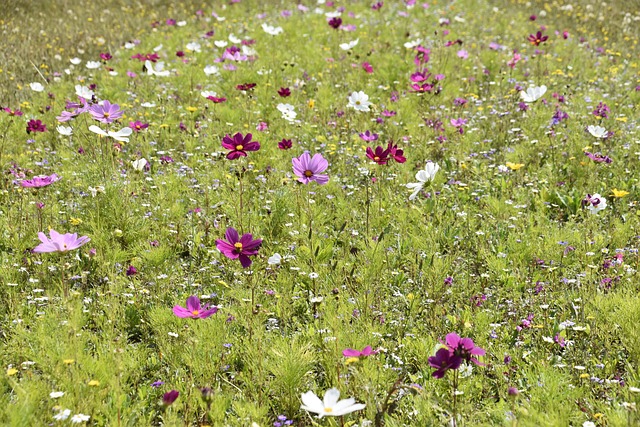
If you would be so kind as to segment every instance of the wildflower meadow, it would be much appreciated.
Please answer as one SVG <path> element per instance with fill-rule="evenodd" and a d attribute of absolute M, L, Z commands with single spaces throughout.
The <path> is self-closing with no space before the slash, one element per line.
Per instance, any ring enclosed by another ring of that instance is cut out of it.
<path fill-rule="evenodd" d="M 0 426 L 371 426 L 640 426 L 640 272 L 640 171 L 640 9 L 636 0 L 562 0 L 558 2 L 511 0 L 338 0 L 110 1 L 91 2 L 1 2 L 0 83 Z"/>

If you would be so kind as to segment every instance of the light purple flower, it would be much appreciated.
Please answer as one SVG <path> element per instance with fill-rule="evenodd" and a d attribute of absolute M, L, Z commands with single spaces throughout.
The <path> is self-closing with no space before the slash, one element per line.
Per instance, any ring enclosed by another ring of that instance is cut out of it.
<path fill-rule="evenodd" d="M 328 164 L 327 159 L 324 159 L 320 153 L 316 153 L 312 158 L 308 152 L 304 152 L 300 157 L 291 159 L 292 161 L 294 172 L 298 177 L 298 181 L 308 185 L 312 181 L 316 181 L 318 184 L 323 185 L 329 181 L 328 175 L 319 173 L 326 171 Z"/>
<path fill-rule="evenodd" d="M 118 104 L 111 104 L 108 100 L 104 100 L 103 105 L 96 104 L 90 107 L 89 111 L 93 118 L 98 121 L 104 123 L 111 123 L 116 120 L 122 117 L 123 113 Z"/>
<path fill-rule="evenodd" d="M 31 179 L 26 179 L 19 182 L 22 187 L 34 188 L 38 188 L 47 186 L 61 179 L 55 173 L 49 176 L 36 176 Z"/>
<path fill-rule="evenodd" d="M 65 252 L 79 248 L 91 240 L 86 236 L 78 237 L 76 233 L 73 234 L 69 233 L 63 235 L 52 229 L 50 231 L 50 240 L 42 231 L 37 234 L 42 243 L 34 248 L 32 252 L 36 253 L 59 252 Z"/>

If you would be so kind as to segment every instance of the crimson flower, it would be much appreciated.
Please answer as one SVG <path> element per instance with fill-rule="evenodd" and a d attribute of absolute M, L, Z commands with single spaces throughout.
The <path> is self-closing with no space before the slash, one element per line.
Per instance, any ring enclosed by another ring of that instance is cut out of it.
<path fill-rule="evenodd" d="M 247 91 L 253 89 L 256 85 L 256 83 L 247 83 L 243 84 L 240 84 L 236 86 L 236 90 L 237 89 L 241 91 Z"/>
<path fill-rule="evenodd" d="M 342 19 L 338 17 L 333 17 L 335 18 L 331 18 L 328 22 L 328 25 L 335 29 L 338 29 L 342 23 Z"/>
<path fill-rule="evenodd" d="M 207 99 L 210 100 L 215 103 L 222 103 L 226 101 L 227 99 L 223 97 L 208 96 Z"/>
<path fill-rule="evenodd" d="M 283 140 L 278 143 L 278 148 L 282 150 L 287 150 L 291 148 L 292 148 L 292 140 L 282 139 Z"/>
<path fill-rule="evenodd" d="M 47 130 L 46 125 L 39 120 L 36 120 L 32 119 L 27 123 L 26 132 L 29 134 L 33 132 L 46 132 Z"/>
<path fill-rule="evenodd" d="M 282 97 L 289 97 L 291 94 L 291 92 L 289 88 L 282 87 L 276 92 Z"/>
<path fill-rule="evenodd" d="M 252 141 L 252 134 L 248 134 L 245 136 L 238 132 L 232 138 L 227 134 L 222 141 L 222 147 L 232 150 L 226 156 L 230 161 L 239 157 L 247 157 L 247 151 L 256 151 L 260 149 L 260 143 L 256 141 Z"/>
<path fill-rule="evenodd" d="M 220 239 L 216 240 L 216 246 L 219 251 L 229 259 L 239 259 L 243 268 L 246 268 L 250 266 L 252 262 L 249 256 L 257 255 L 259 247 L 261 246 L 262 240 L 260 239 L 253 240 L 252 235 L 253 234 L 247 233 L 240 237 L 237 231 L 234 228 L 230 227 L 225 232 L 226 241 Z"/>
<path fill-rule="evenodd" d="M 386 165 L 389 160 L 389 150 L 384 148 L 380 146 L 377 146 L 374 151 L 371 147 L 366 147 L 366 156 L 375 162 L 379 165 Z"/>
<path fill-rule="evenodd" d="M 393 144 L 393 142 L 389 142 L 387 150 L 389 151 L 389 155 L 398 163 L 405 163 L 406 161 L 406 157 L 404 157 L 403 153 L 404 153 L 402 149 L 397 149 L 397 144 Z"/>
<path fill-rule="evenodd" d="M 549 39 L 547 35 L 543 36 L 541 31 L 539 31 L 534 35 L 532 34 L 528 36 L 528 39 L 532 45 L 538 46 L 542 43 Z"/>

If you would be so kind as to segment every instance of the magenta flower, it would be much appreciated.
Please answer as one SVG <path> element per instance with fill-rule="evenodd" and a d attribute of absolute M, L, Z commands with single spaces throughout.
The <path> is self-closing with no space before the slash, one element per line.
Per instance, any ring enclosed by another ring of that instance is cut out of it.
<path fill-rule="evenodd" d="M 406 157 L 404 157 L 404 153 L 402 149 L 398 149 L 397 144 L 393 144 L 393 142 L 389 142 L 387 150 L 389 151 L 389 155 L 398 163 L 405 163 L 406 161 Z"/>
<path fill-rule="evenodd" d="M 90 107 L 89 111 L 93 118 L 98 121 L 104 123 L 111 123 L 116 120 L 122 117 L 123 113 L 118 104 L 111 104 L 108 100 L 104 100 L 103 105 L 96 104 Z"/>
<path fill-rule="evenodd" d="M 139 132 L 149 127 L 149 124 L 141 122 L 142 121 L 134 121 L 136 122 L 131 122 L 129 123 L 129 127 L 135 132 Z"/>
<path fill-rule="evenodd" d="M 328 166 L 327 160 L 323 158 L 321 154 L 317 152 L 312 158 L 308 152 L 304 152 L 300 157 L 292 159 L 292 162 L 295 175 L 299 177 L 298 181 L 308 185 L 312 181 L 316 181 L 320 186 L 325 184 L 330 180 L 327 174 L 319 174 L 326 170 Z"/>
<path fill-rule="evenodd" d="M 366 156 L 375 162 L 379 165 L 386 165 L 389 160 L 389 150 L 385 149 L 381 146 L 377 146 L 374 151 L 371 147 L 366 147 Z"/>
<path fill-rule="evenodd" d="M 477 365 L 482 366 L 484 365 L 473 356 L 481 356 L 486 354 L 485 350 L 475 345 L 472 339 L 468 338 L 461 338 L 457 333 L 449 333 L 445 338 L 446 345 L 453 354 L 453 355 L 461 358 L 467 362 L 472 362 Z"/>
<path fill-rule="evenodd" d="M 378 350 L 372 350 L 372 346 L 367 346 L 361 351 L 349 348 L 346 349 L 342 351 L 343 356 L 348 357 L 365 357 L 378 354 Z"/>
<path fill-rule="evenodd" d="M 225 234 L 226 240 L 216 240 L 216 246 L 219 251 L 228 258 L 233 259 L 239 259 L 243 268 L 246 268 L 250 266 L 252 262 L 249 256 L 257 255 L 259 247 L 261 246 L 262 241 L 261 239 L 253 240 L 252 235 L 253 234 L 247 233 L 240 238 L 237 230 L 229 226 Z"/>
<path fill-rule="evenodd" d="M 286 150 L 292 148 L 292 141 L 287 139 L 282 139 L 278 144 L 278 148 L 282 150 Z"/>
<path fill-rule="evenodd" d="M 205 304 L 204 306 L 201 306 L 199 298 L 196 296 L 189 296 L 186 301 L 186 308 L 185 308 L 176 304 L 173 308 L 173 312 L 177 317 L 184 318 L 204 319 L 209 317 L 214 314 L 218 311 L 218 307 L 209 308 L 209 304 Z"/>
<path fill-rule="evenodd" d="M 533 45 L 538 46 L 542 43 L 549 39 L 547 35 L 543 36 L 541 31 L 539 31 L 534 35 L 532 34 L 528 36 L 528 38 L 529 42 Z"/>
<path fill-rule="evenodd" d="M 162 405 L 166 407 L 170 406 L 177 399 L 180 393 L 176 390 L 171 390 L 163 395 L 162 401 Z"/>
<path fill-rule="evenodd" d="M 78 237 L 76 233 L 73 234 L 69 233 L 63 235 L 52 229 L 50 231 L 50 240 L 42 231 L 37 234 L 42 243 L 34 248 L 32 252 L 36 253 L 59 252 L 65 252 L 79 248 L 91 240 L 86 236 Z"/>
<path fill-rule="evenodd" d="M 22 116 L 23 114 L 23 112 L 19 110 L 12 110 L 11 108 L 7 107 L 6 106 L 3 110 L 11 116 Z"/>
<path fill-rule="evenodd" d="M 359 134 L 359 137 L 363 140 L 367 142 L 373 141 L 377 140 L 379 135 L 375 133 L 371 133 L 368 129 L 366 132 L 362 133 Z"/>
<path fill-rule="evenodd" d="M 22 187 L 33 188 L 38 188 L 47 186 L 61 179 L 55 173 L 49 176 L 36 176 L 29 180 L 23 180 L 19 182 Z"/>
<path fill-rule="evenodd" d="M 231 160 L 241 157 L 247 157 L 247 151 L 256 151 L 260 149 L 260 143 L 256 141 L 252 141 L 252 134 L 248 134 L 245 136 L 238 132 L 232 138 L 228 134 L 223 138 L 222 143 L 223 147 L 231 150 L 226 157 Z"/>

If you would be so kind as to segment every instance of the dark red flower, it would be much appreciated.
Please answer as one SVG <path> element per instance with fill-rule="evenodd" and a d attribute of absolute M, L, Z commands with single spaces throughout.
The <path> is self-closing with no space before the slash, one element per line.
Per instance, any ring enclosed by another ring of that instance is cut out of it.
<path fill-rule="evenodd" d="M 247 91 L 253 89 L 256 85 L 256 83 L 246 83 L 244 84 L 240 84 L 236 86 L 236 89 L 243 91 Z"/>
<path fill-rule="evenodd" d="M 37 120 L 31 119 L 27 124 L 26 130 L 28 134 L 32 133 L 33 132 L 47 132 L 46 125 L 41 122 L 41 120 Z"/>
<path fill-rule="evenodd" d="M 377 146 L 374 151 L 371 147 L 367 147 L 366 152 L 366 156 L 375 162 L 379 165 L 386 165 L 389 160 L 389 150 L 385 149 L 381 146 Z"/>
<path fill-rule="evenodd" d="M 260 149 L 260 143 L 256 141 L 252 141 L 252 134 L 248 134 L 245 136 L 238 132 L 232 137 L 227 134 L 222 141 L 222 145 L 223 147 L 231 150 L 226 157 L 231 160 L 241 157 L 247 157 L 247 151 L 256 151 Z"/>
<path fill-rule="evenodd" d="M 226 101 L 227 99 L 223 97 L 220 97 L 208 96 L 207 99 L 210 100 L 215 103 L 222 103 Z"/>
<path fill-rule="evenodd" d="M 289 88 L 282 87 L 276 92 L 282 97 L 289 97 L 291 94 L 291 92 Z"/>
<path fill-rule="evenodd" d="M 291 148 L 292 148 L 292 141 L 287 139 L 282 139 L 278 144 L 278 148 L 282 150 L 287 150 Z"/>
<path fill-rule="evenodd" d="M 342 19 L 338 17 L 333 17 L 335 18 L 331 18 L 328 22 L 328 25 L 335 29 L 338 29 L 342 23 Z"/>
<path fill-rule="evenodd" d="M 541 31 L 538 31 L 535 35 L 531 34 L 528 38 L 528 39 L 532 45 L 538 46 L 542 43 L 548 40 L 548 36 L 543 36 Z"/>

